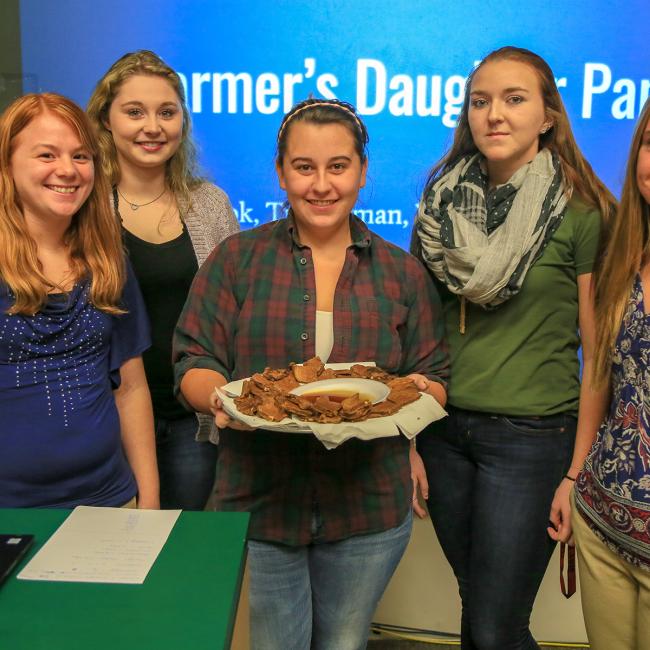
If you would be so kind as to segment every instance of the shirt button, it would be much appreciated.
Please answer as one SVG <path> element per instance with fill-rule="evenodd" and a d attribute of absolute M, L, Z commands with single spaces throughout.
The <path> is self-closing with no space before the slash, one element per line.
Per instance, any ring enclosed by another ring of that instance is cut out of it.
<path fill-rule="evenodd" d="M 308 294 L 304 294 L 303 296 L 303 300 L 306 302 L 308 302 L 310 299 L 310 295 Z"/>
<path fill-rule="evenodd" d="M 307 259 L 303 257 L 299 259 L 299 261 L 301 265 L 306 265 L 307 263 Z"/>
<path fill-rule="evenodd" d="M 300 335 L 301 340 L 305 341 L 308 340 L 309 336 L 308 333 L 304 332 Z"/>

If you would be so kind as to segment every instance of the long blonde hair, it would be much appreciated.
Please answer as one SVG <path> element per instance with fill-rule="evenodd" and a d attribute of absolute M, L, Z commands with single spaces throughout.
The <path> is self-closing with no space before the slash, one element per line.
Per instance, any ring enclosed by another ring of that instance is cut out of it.
<path fill-rule="evenodd" d="M 175 196 L 181 198 L 189 204 L 190 198 L 190 190 L 203 181 L 198 172 L 196 148 L 191 136 L 191 122 L 183 85 L 178 74 L 155 53 L 148 50 L 140 50 L 126 54 L 116 61 L 97 83 L 87 106 L 87 113 L 96 130 L 97 134 L 103 169 L 111 185 L 115 186 L 119 183 L 121 176 L 115 145 L 111 131 L 106 126 L 111 106 L 122 84 L 130 77 L 136 75 L 147 75 L 160 77 L 169 82 L 179 98 L 182 111 L 183 121 L 181 142 L 177 150 L 166 164 L 166 183 Z"/>
<path fill-rule="evenodd" d="M 92 127 L 82 109 L 65 97 L 53 93 L 27 94 L 13 102 L 0 117 L 0 276 L 16 298 L 7 313 L 33 315 L 44 305 L 52 285 L 42 273 L 36 243 L 29 233 L 20 200 L 14 184 L 11 167 L 11 158 L 16 137 L 36 118 L 45 113 L 50 113 L 63 121 L 77 133 L 83 146 L 92 154 L 95 169 L 94 184 L 88 198 L 74 216 L 63 238 L 68 247 L 75 280 L 90 277 L 89 299 L 95 307 L 108 313 L 122 313 L 119 302 L 126 275 L 120 228 L 109 204 L 109 187 L 98 163 L 97 150 Z"/>
<path fill-rule="evenodd" d="M 578 195 L 583 202 L 599 211 L 606 223 L 617 201 L 595 173 L 581 152 L 574 138 L 567 113 L 556 85 L 552 70 L 543 58 L 529 50 L 512 46 L 505 46 L 488 54 L 470 74 L 466 82 L 464 102 L 459 116 L 452 146 L 442 159 L 431 170 L 427 182 L 427 189 L 441 176 L 450 169 L 464 156 L 477 153 L 477 148 L 472 137 L 468 119 L 471 86 L 476 73 L 487 63 L 504 60 L 511 60 L 527 64 L 534 69 L 538 76 L 546 115 L 552 122 L 551 128 L 539 137 L 539 149 L 547 148 L 559 157 L 569 193 Z"/>
<path fill-rule="evenodd" d="M 602 385 L 608 380 L 611 363 L 611 355 L 621 324 L 635 276 L 650 259 L 650 207 L 639 190 L 637 179 L 638 158 L 644 134 L 650 121 L 650 99 L 645 104 L 634 133 L 628 159 L 625 179 L 618 211 L 605 235 L 603 245 L 602 262 L 594 272 L 595 313 L 597 328 L 594 361 L 594 380 L 596 385 Z"/>

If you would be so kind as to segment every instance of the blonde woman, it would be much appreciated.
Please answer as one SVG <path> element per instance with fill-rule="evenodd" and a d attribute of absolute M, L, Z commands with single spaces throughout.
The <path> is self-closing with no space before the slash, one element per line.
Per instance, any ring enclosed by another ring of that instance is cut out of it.
<path fill-rule="evenodd" d="M 449 417 L 417 439 L 429 480 L 429 509 L 439 539 L 458 581 L 462 604 L 462 649 L 531 650 L 538 647 L 529 630 L 530 610 L 557 540 L 567 542 L 571 535 L 570 490 L 593 440 L 604 410 L 605 394 L 580 383 L 578 349 L 582 344 L 586 376 L 592 368 L 595 327 L 590 286 L 598 246 L 601 217 L 610 213 L 613 199 L 578 149 L 550 67 L 541 57 L 525 49 L 506 46 L 487 55 L 468 77 L 466 96 L 451 149 L 435 167 L 421 201 L 414 236 L 414 247 L 441 286 L 450 355 Z"/>
<path fill-rule="evenodd" d="M 593 650 L 640 650 L 650 647 L 650 405 L 648 401 L 650 340 L 648 290 L 650 283 L 650 102 L 646 102 L 632 141 L 620 207 L 605 243 L 602 266 L 595 272 L 597 330 L 594 373 L 598 386 L 611 386 L 609 408 L 596 443 L 576 481 L 574 527 L 578 551 L 583 608 L 589 641 Z"/>
<path fill-rule="evenodd" d="M 174 398 L 171 359 L 172 333 L 197 269 L 216 245 L 239 228 L 227 197 L 221 189 L 197 176 L 195 150 L 191 136 L 191 123 L 180 78 L 161 58 L 151 51 L 138 51 L 121 56 L 98 82 L 89 103 L 87 111 L 98 132 L 102 164 L 111 184 L 114 209 L 122 224 L 124 241 L 141 288 L 152 328 L 152 346 L 144 355 L 144 363 L 152 395 L 155 419 L 157 454 L 161 485 L 162 508 L 203 509 L 214 482 L 218 448 L 208 440 L 210 433 L 216 444 L 216 431 L 208 418 L 199 418 L 185 410 Z"/>
<path fill-rule="evenodd" d="M 136 282 L 125 264 L 119 229 L 109 206 L 108 187 L 97 161 L 98 155 L 90 124 L 82 110 L 63 96 L 48 94 L 23 96 L 8 107 L 0 120 L 0 414 L 0 507 L 72 507 L 79 505 L 119 506 L 136 503 L 142 508 L 158 508 L 159 502 L 151 404 L 140 354 L 149 345 L 148 324 Z"/>

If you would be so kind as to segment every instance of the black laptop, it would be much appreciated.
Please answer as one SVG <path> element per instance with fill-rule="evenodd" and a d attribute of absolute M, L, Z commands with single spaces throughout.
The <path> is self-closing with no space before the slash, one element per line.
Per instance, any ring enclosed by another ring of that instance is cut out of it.
<path fill-rule="evenodd" d="M 6 580 L 20 560 L 28 550 L 34 541 L 34 536 L 30 534 L 0 534 L 0 585 Z"/>

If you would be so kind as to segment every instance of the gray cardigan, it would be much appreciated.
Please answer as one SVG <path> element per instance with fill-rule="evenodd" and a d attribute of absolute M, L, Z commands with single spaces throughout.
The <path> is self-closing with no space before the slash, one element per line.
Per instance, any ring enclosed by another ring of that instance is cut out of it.
<path fill-rule="evenodd" d="M 239 225 L 227 196 L 220 188 L 210 183 L 204 182 L 191 191 L 189 206 L 180 200 L 179 205 L 180 212 L 188 230 L 197 259 L 200 266 L 216 246 L 227 237 L 239 231 Z"/>
<path fill-rule="evenodd" d="M 205 182 L 194 188 L 191 192 L 189 205 L 179 200 L 179 209 L 189 234 L 199 266 L 201 266 L 217 244 L 229 236 L 239 231 L 239 224 L 235 216 L 228 197 L 223 190 L 213 184 Z M 218 444 L 218 430 L 211 415 L 197 414 L 199 424 L 196 436 L 196 440 L 203 441 L 209 440 L 215 444 Z"/>

